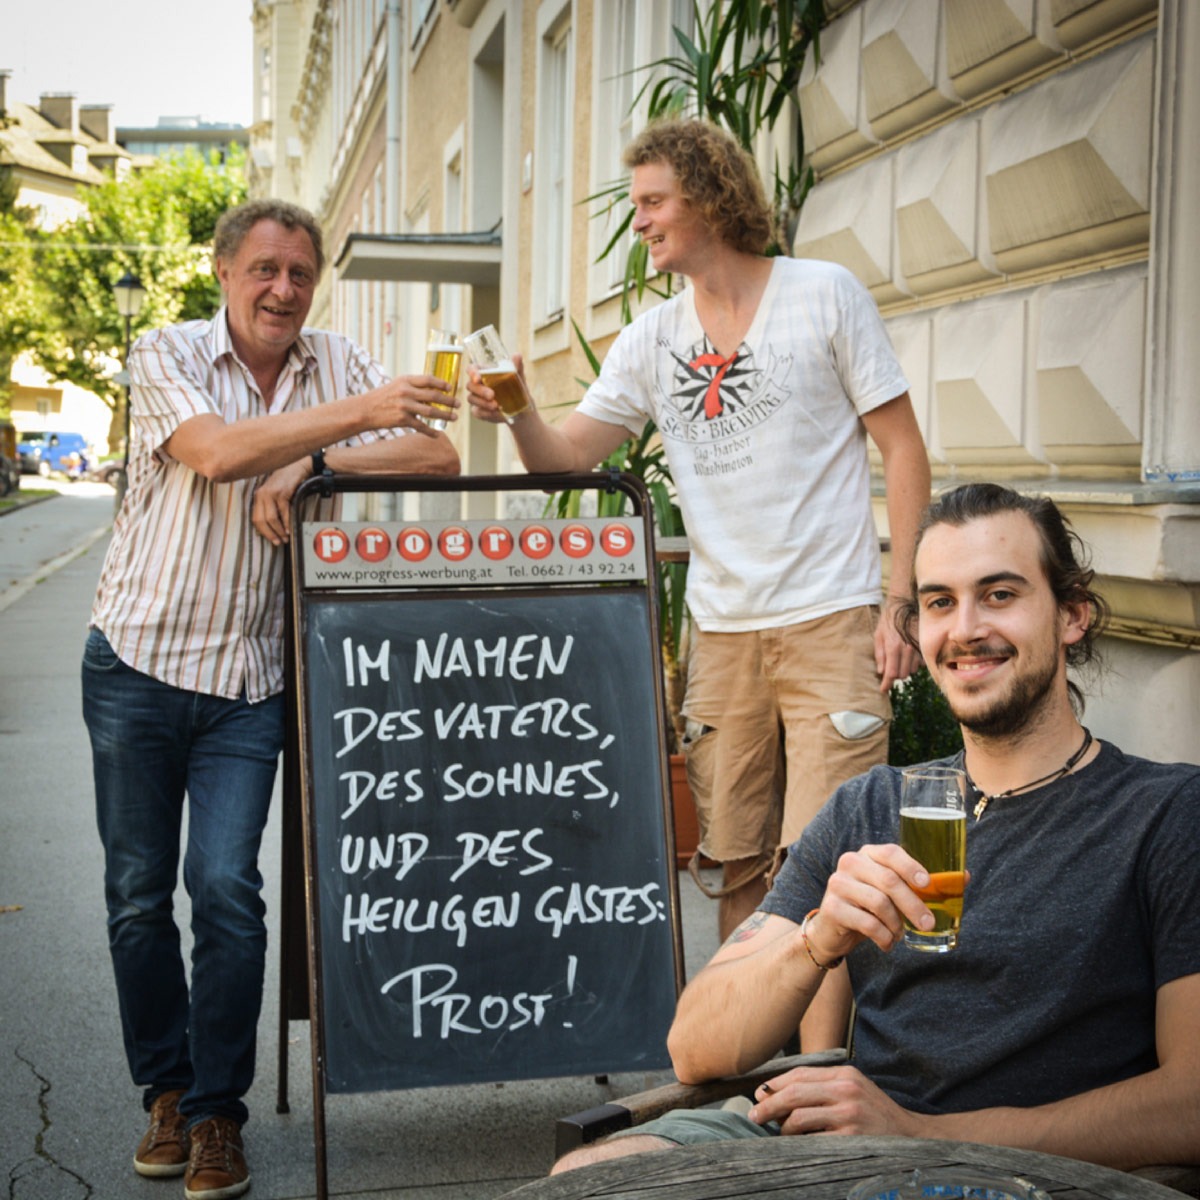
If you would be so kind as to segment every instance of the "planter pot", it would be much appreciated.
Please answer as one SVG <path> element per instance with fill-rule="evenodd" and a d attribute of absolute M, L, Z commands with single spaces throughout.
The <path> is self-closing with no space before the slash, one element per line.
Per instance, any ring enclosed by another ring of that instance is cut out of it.
<path fill-rule="evenodd" d="M 677 868 L 685 870 L 698 845 L 699 841 L 698 823 L 694 804 L 688 783 L 685 760 L 683 754 L 672 754 L 669 759 Z"/>

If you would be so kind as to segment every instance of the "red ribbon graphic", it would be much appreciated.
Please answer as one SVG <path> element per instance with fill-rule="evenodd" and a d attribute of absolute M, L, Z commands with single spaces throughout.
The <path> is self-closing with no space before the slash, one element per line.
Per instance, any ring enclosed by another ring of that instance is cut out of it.
<path fill-rule="evenodd" d="M 706 419 L 712 419 L 722 414 L 723 408 L 720 398 L 720 385 L 727 372 L 739 355 L 736 351 L 726 358 L 718 354 L 705 354 L 698 357 L 689 364 L 692 369 L 709 366 L 714 366 L 719 368 L 705 391 L 704 411 Z"/>

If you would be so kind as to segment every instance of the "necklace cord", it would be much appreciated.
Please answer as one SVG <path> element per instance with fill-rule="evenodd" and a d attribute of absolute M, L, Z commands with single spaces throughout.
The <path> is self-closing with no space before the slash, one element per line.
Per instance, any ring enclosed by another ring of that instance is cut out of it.
<path fill-rule="evenodd" d="M 987 794 L 975 783 L 966 767 L 966 749 L 963 750 L 963 769 L 968 785 L 980 798 L 973 811 L 974 818 L 978 821 L 991 801 L 1002 799 L 1063 777 L 1071 772 L 1084 756 L 1094 740 L 1089 730 L 1084 726 L 1083 731 L 1084 735 L 1082 743 L 1060 768 L 1034 780 L 997 793 Z"/>

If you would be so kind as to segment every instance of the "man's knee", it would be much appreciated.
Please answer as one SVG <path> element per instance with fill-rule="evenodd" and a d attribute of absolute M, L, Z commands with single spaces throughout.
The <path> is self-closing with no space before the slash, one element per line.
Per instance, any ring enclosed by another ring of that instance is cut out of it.
<path fill-rule="evenodd" d="M 676 1144 L 664 1138 L 645 1134 L 630 1134 L 603 1140 L 569 1152 L 555 1162 L 549 1174 L 554 1175 L 599 1162 L 651 1151 L 673 1148 Z"/>

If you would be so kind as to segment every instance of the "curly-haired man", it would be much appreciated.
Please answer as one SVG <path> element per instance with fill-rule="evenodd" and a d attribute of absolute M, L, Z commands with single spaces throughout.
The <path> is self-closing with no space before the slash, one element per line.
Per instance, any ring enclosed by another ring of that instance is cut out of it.
<path fill-rule="evenodd" d="M 867 435 L 882 454 L 896 596 L 908 581 L 913 535 L 929 491 L 929 463 L 901 372 L 872 298 L 848 271 L 834 263 L 765 256 L 773 228 L 755 163 L 729 134 L 702 120 L 673 120 L 652 124 L 626 148 L 634 210 L 632 226 L 657 272 L 684 275 L 691 286 L 626 327 L 607 353 L 600 376 L 567 420 L 552 427 L 532 409 L 512 426 L 519 452 L 530 471 L 588 470 L 653 418 L 660 432 L 691 541 L 687 600 L 695 625 L 685 705 L 689 778 L 702 823 L 701 851 L 724 865 L 719 927 L 723 938 L 756 908 L 781 854 L 838 784 L 886 759 L 890 685 L 913 671 L 918 660 L 877 608 L 882 600 L 879 546 L 871 509 Z M 491 391 L 473 380 L 468 391 L 477 417 L 500 421 Z"/>

